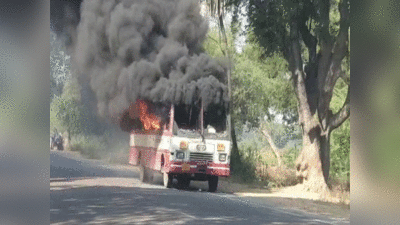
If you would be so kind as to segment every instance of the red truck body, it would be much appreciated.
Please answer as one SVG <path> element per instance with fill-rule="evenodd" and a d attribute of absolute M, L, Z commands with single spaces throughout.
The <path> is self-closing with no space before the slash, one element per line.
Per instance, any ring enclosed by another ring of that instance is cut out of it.
<path fill-rule="evenodd" d="M 164 186 L 171 187 L 173 178 L 177 178 L 179 187 L 186 188 L 189 186 L 191 180 L 209 181 L 209 191 L 215 191 L 217 187 L 218 177 L 226 177 L 230 175 L 230 157 L 231 143 L 228 138 L 220 139 L 214 136 L 214 138 L 208 138 L 204 135 L 203 120 L 203 108 L 201 108 L 199 121 L 201 122 L 201 128 L 190 131 L 194 135 L 183 135 L 178 132 L 179 128 L 175 120 L 175 116 L 174 105 L 171 105 L 169 112 L 168 121 L 161 125 L 159 130 L 132 129 L 130 136 L 130 145 L 129 164 L 141 167 L 141 180 L 145 181 L 151 178 L 150 174 L 156 172 L 163 173 L 163 178 Z M 215 135 L 215 129 L 211 128 L 205 131 Z"/>

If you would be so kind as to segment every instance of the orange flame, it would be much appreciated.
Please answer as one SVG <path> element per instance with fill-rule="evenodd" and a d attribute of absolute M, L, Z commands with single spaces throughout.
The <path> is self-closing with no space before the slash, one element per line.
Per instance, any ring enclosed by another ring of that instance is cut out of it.
<path fill-rule="evenodd" d="M 137 102 L 136 103 L 139 110 L 139 117 L 143 125 L 145 130 L 160 130 L 161 126 L 160 125 L 160 119 L 156 116 L 153 114 L 148 113 L 148 105 L 145 101 L 141 100 L 137 100 Z"/>

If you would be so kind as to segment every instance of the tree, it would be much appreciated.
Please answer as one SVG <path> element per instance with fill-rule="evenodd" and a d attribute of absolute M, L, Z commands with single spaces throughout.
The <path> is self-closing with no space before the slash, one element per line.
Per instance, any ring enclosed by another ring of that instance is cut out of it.
<path fill-rule="evenodd" d="M 247 36 L 247 43 L 244 47 L 242 52 L 234 54 L 232 58 L 235 66 L 232 72 L 232 96 L 231 100 L 232 114 L 237 129 L 242 130 L 245 124 L 258 129 L 268 142 L 278 159 L 278 163 L 282 161 L 278 149 L 279 147 L 275 144 L 278 139 L 289 138 L 293 125 L 297 121 L 296 102 L 292 89 L 291 84 L 287 76 L 286 61 L 277 54 L 273 57 L 267 58 L 262 55 L 262 49 L 255 41 L 253 32 L 249 32 Z M 218 31 L 211 30 L 204 44 L 205 48 L 210 55 L 214 57 L 219 57 L 223 56 L 223 50 L 221 41 L 218 37 Z M 281 125 L 281 131 L 277 133 L 276 125 L 270 126 L 263 126 L 261 125 L 271 124 L 275 114 L 279 114 L 283 115 L 287 125 Z M 232 30 L 228 30 L 227 34 L 228 38 L 228 42 L 232 52 L 234 51 Z M 269 113 L 273 107 L 274 113 Z M 263 119 L 267 116 L 268 120 Z"/>
<path fill-rule="evenodd" d="M 262 133 L 267 140 L 272 150 L 276 156 L 277 157 L 278 167 L 281 167 L 282 165 L 282 161 L 279 151 L 278 153 L 278 148 L 275 144 L 273 139 L 270 124 L 266 121 L 261 124 L 261 129 L 260 129 Z"/>
<path fill-rule="evenodd" d="M 280 52 L 288 63 L 288 68 L 291 73 L 291 78 L 297 100 L 297 109 L 303 136 L 303 149 L 296 162 L 297 176 L 302 180 L 305 187 L 313 191 L 324 193 L 328 191 L 327 184 L 330 168 L 330 135 L 332 131 L 341 126 L 350 115 L 350 74 L 345 72 L 342 68 L 344 59 L 348 60 L 349 54 L 349 35 L 350 25 L 349 21 L 350 7 L 349 0 L 336 0 L 332 1 L 326 0 L 268 0 L 232 0 L 228 2 L 238 7 L 240 3 L 245 3 L 247 7 L 247 14 L 250 24 L 258 41 L 265 49 L 264 55 L 269 56 L 276 52 Z M 340 110 L 334 114 L 330 108 L 330 105 L 335 84 L 340 77 L 346 82 L 348 87 L 347 96 Z"/>
<path fill-rule="evenodd" d="M 85 118 L 83 113 L 84 109 L 82 105 L 79 103 L 80 97 L 79 89 L 79 85 L 75 79 L 68 79 L 65 84 L 61 96 L 56 96 L 52 99 L 50 110 L 51 121 L 51 126 L 57 127 L 61 130 L 67 131 L 69 138 L 82 132 L 85 128 L 84 122 Z"/>
<path fill-rule="evenodd" d="M 61 41 L 57 39 L 56 34 L 50 31 L 50 38 L 51 36 L 50 43 L 51 47 L 50 56 L 50 64 L 51 68 L 50 73 L 50 97 L 52 100 L 54 96 L 60 96 L 62 92 L 65 82 L 70 76 L 70 56 L 66 54 L 65 46 L 63 45 Z"/>
<path fill-rule="evenodd" d="M 75 135 L 81 132 L 81 127 L 80 120 L 82 115 L 79 107 L 75 101 L 71 99 L 65 99 L 61 97 L 55 96 L 52 101 L 50 107 L 50 117 L 51 129 L 55 128 L 62 132 L 67 131 L 69 140 L 71 137 L 71 135 Z"/>
<path fill-rule="evenodd" d="M 278 136 L 276 126 L 271 126 L 276 114 L 284 115 L 283 119 L 289 127 L 293 126 L 297 119 L 296 106 L 296 102 L 289 79 L 287 77 L 286 62 L 278 53 L 271 57 L 267 58 L 263 56 L 263 50 L 254 39 L 254 32 L 249 32 L 247 38 L 247 43 L 242 53 L 235 57 L 235 69 L 233 75 L 233 106 L 237 120 L 243 123 L 249 122 L 252 127 L 257 127 L 270 146 L 277 158 L 279 166 L 283 165 L 276 141 Z"/>
<path fill-rule="evenodd" d="M 231 53 L 225 29 L 224 20 L 226 4 L 226 0 L 206 0 L 206 3 L 209 7 L 211 15 L 218 18 L 219 24 L 218 22 L 220 34 L 222 34 L 224 45 L 223 52 L 224 56 L 228 58 L 228 68 L 227 72 L 228 84 L 228 95 L 230 99 L 232 99 L 231 82 L 231 71 L 232 67 L 231 58 Z M 239 155 L 238 148 L 235 131 L 236 130 L 231 128 L 234 127 L 234 121 L 231 116 L 231 105 L 229 108 L 228 123 L 228 127 L 231 138 L 233 143 L 232 148 L 232 158 L 233 164 L 239 163 Z"/>

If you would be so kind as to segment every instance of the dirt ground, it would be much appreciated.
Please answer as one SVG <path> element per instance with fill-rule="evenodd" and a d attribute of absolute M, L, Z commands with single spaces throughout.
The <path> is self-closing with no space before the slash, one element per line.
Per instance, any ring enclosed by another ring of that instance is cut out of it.
<path fill-rule="evenodd" d="M 245 184 L 235 181 L 231 178 L 222 178 L 219 182 L 218 191 L 227 193 L 231 193 L 240 196 L 266 198 L 274 203 L 283 207 L 289 207 L 314 213 L 323 214 L 327 214 L 335 217 L 350 218 L 350 194 L 336 191 L 332 191 L 332 195 L 336 195 L 326 198 L 322 198 L 319 194 L 306 191 L 301 184 L 282 188 L 270 188 L 256 184 Z"/>

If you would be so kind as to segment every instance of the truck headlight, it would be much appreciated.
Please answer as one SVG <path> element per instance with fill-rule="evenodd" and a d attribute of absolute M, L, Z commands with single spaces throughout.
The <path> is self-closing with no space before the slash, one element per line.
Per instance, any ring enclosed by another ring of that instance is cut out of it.
<path fill-rule="evenodd" d="M 176 154 L 176 158 L 179 159 L 184 159 L 185 154 L 183 153 L 185 152 L 177 151 Z"/>
<path fill-rule="evenodd" d="M 219 161 L 224 162 L 222 161 L 226 161 L 227 155 L 228 154 L 219 154 Z"/>

